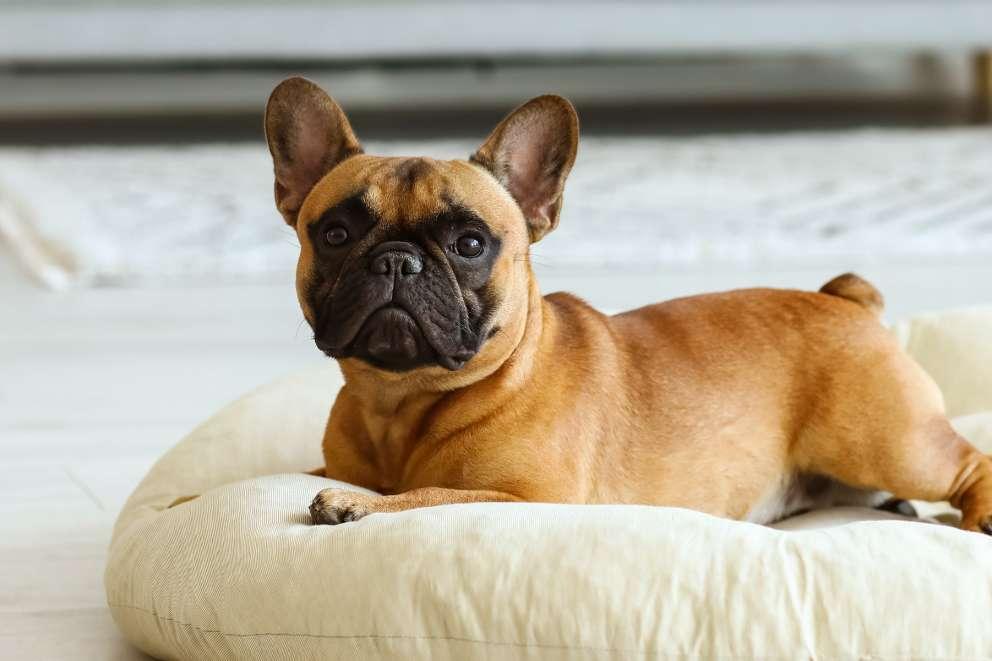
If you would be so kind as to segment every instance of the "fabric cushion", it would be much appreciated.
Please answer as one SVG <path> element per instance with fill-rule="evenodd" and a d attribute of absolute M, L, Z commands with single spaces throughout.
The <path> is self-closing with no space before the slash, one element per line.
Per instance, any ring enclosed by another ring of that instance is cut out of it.
<path fill-rule="evenodd" d="M 873 511 L 848 508 L 816 512 L 769 527 L 725 520 L 682 509 L 639 506 L 571 506 L 540 504 L 482 504 L 446 506 L 371 517 L 341 526 L 310 526 L 307 507 L 315 492 L 336 482 L 300 473 L 321 465 L 319 438 L 341 376 L 333 366 L 288 378 L 246 395 L 195 430 L 155 465 L 125 505 L 115 528 L 105 579 L 111 613 L 126 636 L 145 652 L 167 659 L 430 659 L 813 658 L 967 658 L 992 656 L 987 614 L 992 612 L 992 540 L 984 536 Z M 966 312 L 912 321 L 895 328 L 949 392 L 948 401 L 962 410 L 991 405 L 992 394 L 966 392 L 992 373 L 988 357 L 970 361 L 964 347 L 992 335 L 992 312 Z M 954 420 L 959 430 L 987 451 L 992 451 L 992 414 L 981 413 Z M 947 367 L 939 356 L 964 357 Z M 941 513 L 947 506 L 930 505 L 930 513 Z"/>
<path fill-rule="evenodd" d="M 935 380 L 943 392 L 949 416 L 956 416 L 992 410 L 992 307 L 976 307 L 956 311 L 923 315 L 895 325 L 894 331 L 910 354 L 922 365 Z"/>

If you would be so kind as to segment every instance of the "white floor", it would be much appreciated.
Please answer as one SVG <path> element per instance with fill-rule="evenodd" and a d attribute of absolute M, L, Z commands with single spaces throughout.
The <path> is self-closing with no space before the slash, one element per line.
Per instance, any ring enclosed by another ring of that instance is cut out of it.
<path fill-rule="evenodd" d="M 59 294 L 44 291 L 27 280 L 0 248 L 0 629 L 0 659 L 144 659 L 118 636 L 104 604 L 101 573 L 113 520 L 124 499 L 156 457 L 203 418 L 240 393 L 270 379 L 321 360 L 300 320 L 291 284 L 275 287 L 208 287 L 192 289 L 98 289 Z M 722 272 L 645 275 L 601 274 L 576 278 L 564 273 L 544 273 L 544 290 L 570 288 L 603 307 L 621 308 L 694 292 L 758 284 L 814 288 L 836 273 L 818 270 L 781 272 Z M 925 310 L 992 302 L 992 266 L 974 263 L 937 266 L 870 267 L 860 269 L 886 292 L 892 319 Z"/>
<path fill-rule="evenodd" d="M 1 659 L 144 659 L 119 636 L 105 607 L 102 584 L 105 551 L 114 519 L 127 495 L 158 455 L 210 412 L 252 386 L 319 360 L 298 320 L 292 289 L 164 291 L 159 292 L 95 290 L 63 295 L 42 291 L 12 270 L 7 256 L 0 257 L 0 642 Z"/>

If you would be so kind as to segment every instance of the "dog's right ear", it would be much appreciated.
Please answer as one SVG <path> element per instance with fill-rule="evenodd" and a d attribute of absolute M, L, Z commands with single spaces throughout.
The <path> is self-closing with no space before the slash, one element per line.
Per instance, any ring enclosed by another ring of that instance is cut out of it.
<path fill-rule="evenodd" d="M 315 83 L 300 77 L 293 77 L 282 82 L 273 91 L 267 104 L 265 116 L 265 134 L 274 165 L 276 206 L 288 224 L 295 227 L 298 212 L 310 190 L 328 172 L 340 162 L 353 155 L 362 153 L 362 148 L 340 106 Z"/>

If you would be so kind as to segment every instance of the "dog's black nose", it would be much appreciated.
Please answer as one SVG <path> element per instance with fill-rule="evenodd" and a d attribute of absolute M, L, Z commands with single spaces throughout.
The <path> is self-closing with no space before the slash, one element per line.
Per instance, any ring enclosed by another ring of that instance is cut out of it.
<path fill-rule="evenodd" d="M 373 273 L 381 275 L 389 275 L 398 274 L 406 276 L 420 273 L 423 268 L 423 260 L 417 247 L 409 242 L 397 241 L 390 241 L 379 244 L 371 254 L 370 269 Z"/>

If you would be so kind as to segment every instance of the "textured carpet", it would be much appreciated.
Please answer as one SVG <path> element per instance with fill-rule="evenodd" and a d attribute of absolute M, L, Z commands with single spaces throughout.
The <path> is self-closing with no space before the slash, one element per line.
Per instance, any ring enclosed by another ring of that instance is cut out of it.
<path fill-rule="evenodd" d="M 644 271 L 748 264 L 765 268 L 830 264 L 838 269 L 867 262 L 992 258 L 992 130 L 984 129 L 892 130 L 680 138 L 591 138 L 583 140 L 578 162 L 568 185 L 560 228 L 535 248 L 535 261 L 545 268 Z M 52 288 L 83 285 L 129 285 L 162 282 L 249 282 L 285 280 L 295 266 L 296 237 L 275 212 L 271 195 L 271 166 L 264 144 L 183 147 L 35 149 L 0 150 L 0 232 L 39 280 Z M 369 143 L 369 153 L 464 157 L 474 149 L 474 142 Z"/>

